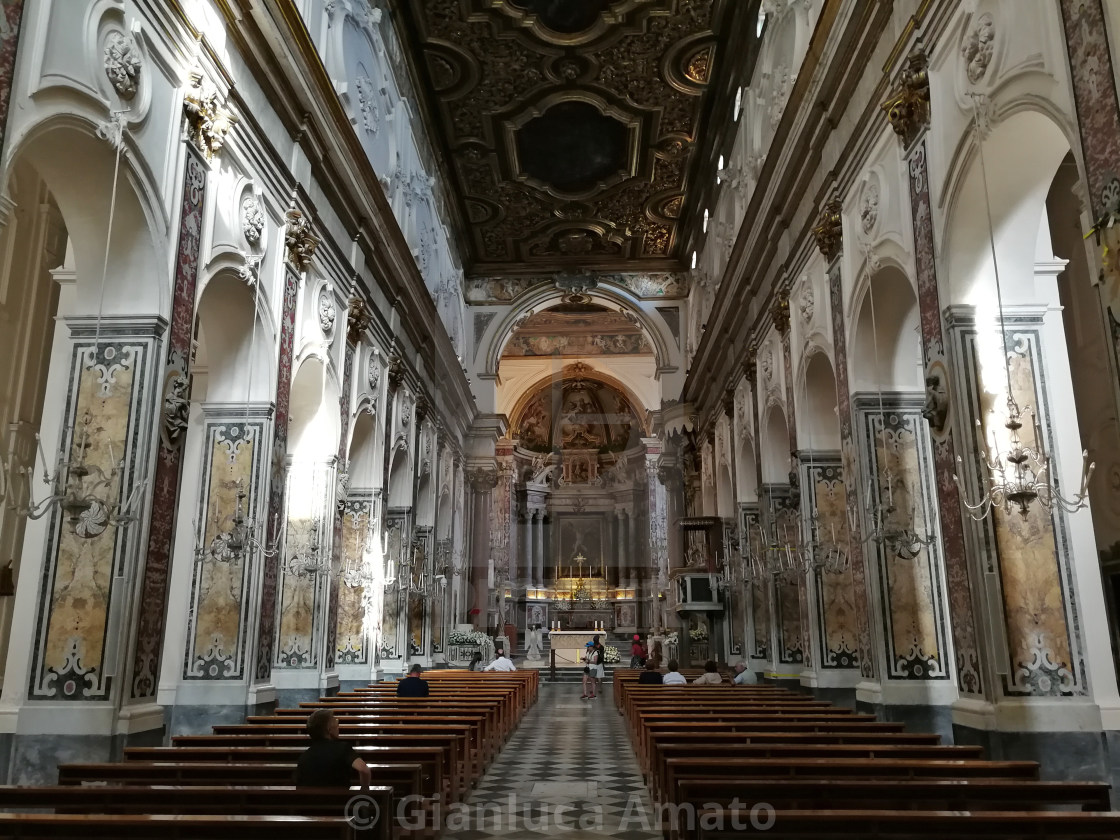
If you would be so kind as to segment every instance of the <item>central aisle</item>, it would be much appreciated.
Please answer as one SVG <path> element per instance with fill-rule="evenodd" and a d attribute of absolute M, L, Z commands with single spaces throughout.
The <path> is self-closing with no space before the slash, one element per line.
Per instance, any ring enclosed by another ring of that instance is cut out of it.
<path fill-rule="evenodd" d="M 610 837 L 626 840 L 660 840 L 650 802 L 622 718 L 618 712 L 608 683 L 599 698 L 581 701 L 579 684 L 542 682 L 538 700 L 464 805 L 445 811 L 445 828 L 440 840 L 482 840 L 486 838 L 558 835 L 572 839 Z"/>

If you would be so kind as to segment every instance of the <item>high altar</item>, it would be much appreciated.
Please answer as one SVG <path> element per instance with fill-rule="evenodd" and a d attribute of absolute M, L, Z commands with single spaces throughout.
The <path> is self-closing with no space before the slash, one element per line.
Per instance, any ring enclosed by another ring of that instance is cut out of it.
<path fill-rule="evenodd" d="M 564 631 L 591 631 L 592 635 L 598 627 L 600 635 L 613 628 L 615 623 L 613 601 L 627 594 L 610 586 L 606 576 L 605 564 L 601 559 L 599 574 L 594 574 L 593 566 L 582 553 L 577 553 L 566 571 L 559 564 L 555 571 L 554 585 L 551 592 L 553 613 Z M 584 641 L 590 640 L 590 635 L 584 632 L 587 637 Z M 569 574 L 563 576 L 564 570 Z M 585 574 L 585 564 L 588 568 Z"/>

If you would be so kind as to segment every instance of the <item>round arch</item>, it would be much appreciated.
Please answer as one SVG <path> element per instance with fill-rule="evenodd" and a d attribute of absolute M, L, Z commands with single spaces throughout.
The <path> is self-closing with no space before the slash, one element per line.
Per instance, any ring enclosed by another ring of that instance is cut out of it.
<path fill-rule="evenodd" d="M 835 374 L 829 354 L 822 348 L 814 348 L 804 359 L 800 382 L 802 398 L 801 409 L 798 413 L 799 441 L 804 440 L 806 448 L 810 450 L 830 450 L 839 451 L 841 446 L 837 402 Z"/>
<path fill-rule="evenodd" d="M 116 151 L 110 143 L 96 136 L 96 124 L 81 115 L 67 114 L 48 118 L 24 132 L 6 157 L 6 177 L 10 177 L 18 162 L 26 163 L 43 181 L 60 211 L 72 247 L 77 278 L 74 312 L 96 312 L 100 309 L 104 315 L 164 314 L 170 311 L 171 277 L 166 261 L 160 257 L 166 251 L 166 219 L 148 173 L 134 162 L 143 159 L 127 131 L 116 181 L 117 194 L 111 234 L 109 228 L 109 205 L 113 187 Z M 103 302 L 99 302 L 103 270 L 105 287 Z M 109 246 L 107 269 L 105 261 L 107 241 Z"/>
<path fill-rule="evenodd" d="M 872 276 L 859 305 L 852 335 L 850 365 L 853 391 L 895 390 L 923 390 L 922 362 L 918 303 L 909 277 L 895 265 L 884 265 Z"/>
<path fill-rule="evenodd" d="M 789 482 L 790 460 L 790 440 L 785 411 L 780 404 L 775 403 L 768 407 L 762 426 L 763 430 L 761 452 L 763 482 L 767 484 L 785 484 Z"/>
<path fill-rule="evenodd" d="M 580 370 L 579 378 L 588 381 L 593 381 L 606 386 L 618 392 L 627 400 L 631 409 L 641 425 L 643 436 L 651 436 L 651 431 L 649 421 L 648 410 L 632 390 L 610 374 L 586 366 Z M 545 389 L 552 386 L 557 380 L 553 375 L 543 375 L 526 387 L 515 403 L 512 411 L 509 416 L 510 422 L 510 435 L 516 435 L 524 413 L 529 404 Z M 568 365 L 561 369 L 561 381 L 570 381 L 564 375 Z"/>
<path fill-rule="evenodd" d="M 654 349 L 655 363 L 659 371 L 675 371 L 679 365 L 679 357 L 674 351 L 676 344 L 666 325 L 643 309 L 636 297 L 614 285 L 603 283 L 587 293 L 588 302 L 615 309 L 621 307 L 633 316 Z M 524 293 L 490 329 L 489 338 L 484 342 L 486 349 L 484 374 L 494 376 L 498 374 L 502 354 L 522 318 L 529 314 L 564 302 L 564 298 L 568 293 L 550 285 Z"/>
<path fill-rule="evenodd" d="M 208 278 L 198 299 L 196 314 L 198 350 L 196 360 L 197 370 L 206 372 L 205 391 L 193 390 L 192 399 L 201 402 L 269 402 L 275 393 L 275 374 L 271 350 L 274 345 L 271 317 L 265 300 L 255 297 L 254 292 L 233 271 L 222 270 Z"/>

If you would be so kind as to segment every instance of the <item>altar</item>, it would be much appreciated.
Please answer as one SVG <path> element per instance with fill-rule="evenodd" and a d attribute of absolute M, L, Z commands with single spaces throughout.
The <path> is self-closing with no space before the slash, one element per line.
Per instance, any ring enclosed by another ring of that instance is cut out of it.
<path fill-rule="evenodd" d="M 556 653 L 556 664 L 561 665 L 577 665 L 582 664 L 582 657 L 587 644 L 596 636 L 600 636 L 600 642 L 604 641 L 605 631 L 568 630 L 553 630 L 549 632 L 550 648 Z"/>

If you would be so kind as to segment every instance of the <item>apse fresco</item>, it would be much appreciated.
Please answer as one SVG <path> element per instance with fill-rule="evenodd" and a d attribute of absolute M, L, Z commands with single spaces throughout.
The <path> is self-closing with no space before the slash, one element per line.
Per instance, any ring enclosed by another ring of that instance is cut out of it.
<path fill-rule="evenodd" d="M 642 426 L 626 398 L 611 386 L 592 380 L 562 380 L 544 388 L 531 398 L 519 413 L 515 424 L 517 441 L 524 448 L 541 452 L 557 450 L 586 450 L 592 453 L 620 452 L 641 445 Z M 570 483 L 585 483 L 595 477 L 591 463 L 585 462 L 585 467 L 574 470 Z"/>
<path fill-rule="evenodd" d="M 559 311 L 555 308 L 533 315 L 520 325 L 503 350 L 503 357 L 570 356 L 640 355 L 652 353 L 653 349 L 638 325 L 624 314 L 597 307 L 587 307 L 585 311 Z"/>

